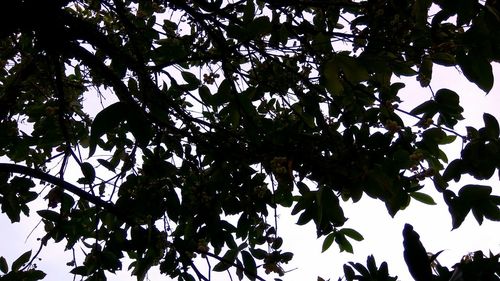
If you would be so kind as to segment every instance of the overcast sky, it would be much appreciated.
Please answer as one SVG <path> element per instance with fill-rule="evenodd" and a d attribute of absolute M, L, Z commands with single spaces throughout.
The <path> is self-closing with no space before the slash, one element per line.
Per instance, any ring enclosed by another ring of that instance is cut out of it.
<path fill-rule="evenodd" d="M 283 277 L 283 280 L 315 280 L 318 275 L 326 279 L 336 280 L 343 275 L 342 266 L 347 260 L 365 263 L 367 255 L 374 254 L 378 266 L 383 261 L 387 261 L 391 275 L 398 275 L 400 280 L 411 280 L 402 256 L 402 231 L 404 223 L 410 222 L 420 234 L 423 243 L 429 252 L 445 250 L 437 259 L 444 265 L 451 266 L 466 253 L 477 250 L 500 252 L 500 225 L 486 220 L 480 228 L 470 213 L 459 230 L 451 231 L 451 218 L 443 201 L 430 182 L 422 191 L 431 194 L 439 205 L 430 207 L 413 200 L 408 209 L 398 213 L 393 219 L 389 216 L 383 203 L 366 197 L 356 204 L 344 204 L 346 215 L 349 219 L 345 226 L 358 230 L 366 239 L 361 242 L 353 242 L 354 254 L 339 253 L 335 243 L 327 252 L 321 254 L 321 246 L 323 238 L 317 240 L 314 225 L 298 226 L 293 224 L 296 218 L 290 219 L 288 214 L 291 210 L 280 210 L 279 233 L 285 240 L 283 249 L 294 252 L 295 256 L 291 263 L 285 266 L 285 270 L 292 270 Z M 456 129 L 463 134 L 465 125 L 483 126 L 482 117 L 483 112 L 488 112 L 500 120 L 500 86 L 497 82 L 489 95 L 485 95 L 474 84 L 468 83 L 454 68 L 435 68 L 431 85 L 435 91 L 444 87 L 454 90 L 461 96 L 461 104 L 465 109 L 464 116 L 466 120 Z M 11 225 L 5 214 L 0 214 L 0 254 L 6 258 L 9 264 L 24 252 L 30 249 L 36 252 L 39 245 L 37 238 L 42 236 L 42 225 L 28 238 L 29 233 L 39 221 L 34 211 L 44 208 L 47 204 L 43 202 L 38 209 L 32 205 L 32 218 L 24 218 L 21 224 Z M 72 280 L 72 276 L 67 273 L 71 268 L 64 265 L 71 260 L 71 251 L 63 252 L 64 242 L 42 249 L 41 260 L 36 262 L 39 268 L 48 274 L 45 280 Z M 404 103 L 400 106 L 406 110 L 428 99 L 430 91 L 421 88 L 414 83 L 402 90 Z M 460 148 L 459 140 L 445 150 L 453 155 L 448 158 L 455 159 Z M 135 280 L 126 272 L 115 276 L 109 274 L 108 280 Z M 496 195 L 500 195 L 498 178 L 496 174 L 490 182 Z M 474 180 L 463 177 L 463 181 L 450 188 L 457 189 Z M 170 280 L 153 273 L 149 275 L 150 280 Z M 494 64 L 496 80 L 500 79 L 500 67 Z M 230 280 L 225 273 L 212 280 Z M 271 276 L 262 276 L 268 280 L 272 280 Z M 128 268 L 128 263 L 124 263 L 124 268 Z"/>

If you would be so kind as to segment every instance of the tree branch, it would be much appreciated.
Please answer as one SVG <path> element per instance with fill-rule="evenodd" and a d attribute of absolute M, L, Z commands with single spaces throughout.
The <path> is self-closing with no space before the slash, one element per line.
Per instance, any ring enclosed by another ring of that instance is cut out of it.
<path fill-rule="evenodd" d="M 74 185 L 59 178 L 39 170 L 24 166 L 16 164 L 0 163 L 0 172 L 15 173 L 21 174 L 51 183 L 73 194 L 106 210 L 120 217 L 121 219 L 122 215 L 121 214 L 114 204 L 105 201 L 98 197 L 86 192 L 80 188 Z"/>

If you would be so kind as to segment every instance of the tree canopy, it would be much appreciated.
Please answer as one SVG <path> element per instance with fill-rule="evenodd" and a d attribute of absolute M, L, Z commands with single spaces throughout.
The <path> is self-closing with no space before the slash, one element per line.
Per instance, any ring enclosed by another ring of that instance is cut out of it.
<path fill-rule="evenodd" d="M 364 239 L 355 229 L 343 227 L 346 220 L 342 206 L 345 201 L 358 202 L 364 195 L 383 201 L 392 217 L 414 199 L 431 205 L 434 200 L 420 189 L 430 182 L 446 201 L 454 228 L 458 228 L 471 211 L 477 221 L 500 220 L 500 199 L 489 185 L 467 184 L 458 190 L 449 187 L 449 181 L 460 181 L 462 175 L 470 175 L 481 181 L 500 174 L 500 130 L 498 121 L 491 114 L 483 114 L 484 126 L 460 131 L 454 129 L 463 118 L 460 94 L 446 88 L 431 88 L 433 65 L 459 68 L 465 78 L 487 93 L 493 88 L 492 63 L 500 61 L 500 1 L 460 0 L 365 0 L 170 0 L 28 0 L 0 2 L 0 10 L 11 15 L 0 19 L 0 209 L 14 223 L 32 214 L 33 201 L 45 201 L 46 207 L 35 211 L 42 219 L 46 234 L 40 244 L 65 243 L 67 250 L 79 245 L 86 249 L 85 261 L 69 263 L 68 270 L 86 280 L 105 280 L 106 273 L 121 270 L 125 256 L 131 259 L 130 273 L 142 281 L 150 268 L 157 265 L 163 274 L 177 280 L 210 280 L 210 271 L 228 271 L 240 279 L 265 280 L 267 273 L 279 280 L 293 254 L 282 247 L 283 238 L 277 230 L 276 207 L 289 208 L 300 226 L 313 221 L 325 251 L 335 242 L 342 251 L 352 251 L 351 241 Z M 458 272 L 463 280 L 499 280 L 500 266 L 497 255 L 470 254 L 453 270 L 432 262 L 410 224 L 404 230 L 406 262 L 415 280 L 448 280 Z M 11 263 L 0 257 L 1 280 L 43 280 L 43 270 L 31 266 L 36 253 L 27 252 Z M 344 266 L 345 280 L 394 280 L 385 262 L 378 266 L 370 255 L 365 266 L 355 262 Z M 400 91 L 406 85 L 393 79 L 402 76 L 417 80 L 430 99 L 408 111 L 400 108 Z M 450 159 L 441 148 L 449 143 L 462 143 L 460 158 Z M 196 259 L 209 258 L 214 264 L 207 273 L 197 267 Z"/>

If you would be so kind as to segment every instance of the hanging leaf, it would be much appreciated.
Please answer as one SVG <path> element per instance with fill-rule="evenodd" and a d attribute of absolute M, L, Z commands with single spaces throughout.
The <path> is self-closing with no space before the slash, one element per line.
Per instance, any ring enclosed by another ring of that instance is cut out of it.
<path fill-rule="evenodd" d="M 499 138 L 500 133 L 500 129 L 499 124 L 495 117 L 493 115 L 486 113 L 483 114 L 483 118 L 485 125 L 485 137 L 490 140 L 494 140 Z"/>
<path fill-rule="evenodd" d="M 255 280 L 257 275 L 257 267 L 255 261 L 253 257 L 250 253 L 246 251 L 241 251 L 243 263 L 245 269 L 244 274 L 251 280 Z"/>
<path fill-rule="evenodd" d="M 130 131 L 133 135 L 139 147 L 143 147 L 147 146 L 150 141 L 152 137 L 153 132 L 152 131 L 151 124 L 146 117 L 143 111 L 135 106 L 129 105 L 125 107 L 127 111 L 126 121 L 130 128 Z"/>
<path fill-rule="evenodd" d="M 85 182 L 86 184 L 90 184 L 94 182 L 96 174 L 95 175 L 95 171 L 93 167 L 90 163 L 86 162 L 83 162 L 80 166 L 82 172 L 85 178 Z"/>
<path fill-rule="evenodd" d="M 126 117 L 128 113 L 125 104 L 121 102 L 117 102 L 105 108 L 97 114 L 92 123 L 91 128 L 89 144 L 89 157 L 93 155 L 96 149 L 97 143 L 101 136 L 109 132 L 118 126 L 121 122 L 125 121 Z"/>
<path fill-rule="evenodd" d="M 14 271 L 15 272 L 20 270 L 22 266 L 29 262 L 31 255 L 32 251 L 30 250 L 24 253 L 12 263 L 12 271 Z"/>
<path fill-rule="evenodd" d="M 361 241 L 364 240 L 364 237 L 357 231 L 353 229 L 349 228 L 344 228 L 340 230 L 339 233 L 343 233 L 342 234 L 351 238 L 357 241 Z"/>
<path fill-rule="evenodd" d="M 478 50 L 474 50 L 469 52 L 468 54 L 462 53 L 457 54 L 457 60 L 459 65 L 467 79 L 472 82 L 476 84 L 482 90 L 487 93 L 491 90 L 493 86 L 494 78 L 491 64 L 487 60 Z"/>
<path fill-rule="evenodd" d="M 351 253 L 353 253 L 353 248 L 351 243 L 346 239 L 344 235 L 336 235 L 335 240 L 335 241 L 338 245 L 341 252 L 345 251 Z"/>
<path fill-rule="evenodd" d="M 334 95 L 334 96 L 343 94 L 344 88 L 344 87 L 341 81 L 339 68 L 333 60 L 329 60 L 326 64 L 324 68 L 323 74 L 325 81 L 326 88 L 330 94 Z"/>
<path fill-rule="evenodd" d="M 183 71 L 182 70 L 181 75 L 183 78 L 188 84 L 189 85 L 196 88 L 201 84 L 199 79 L 193 73 L 185 71 Z"/>
<path fill-rule="evenodd" d="M 9 268 L 5 258 L 2 256 L 0 256 L 0 271 L 4 272 L 2 273 L 7 273 L 9 270 Z"/>
<path fill-rule="evenodd" d="M 432 197 L 427 194 L 414 191 L 416 192 L 413 192 L 409 193 L 410 197 L 422 203 L 429 205 L 436 205 L 436 203 Z"/>
<path fill-rule="evenodd" d="M 324 252 L 330 248 L 330 247 L 334 241 L 335 237 L 335 233 L 329 233 L 325 238 L 322 245 L 322 252 Z"/>

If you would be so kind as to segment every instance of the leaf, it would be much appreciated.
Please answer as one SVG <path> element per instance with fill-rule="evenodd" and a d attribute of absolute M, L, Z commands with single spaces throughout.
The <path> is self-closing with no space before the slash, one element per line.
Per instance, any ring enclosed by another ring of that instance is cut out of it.
<path fill-rule="evenodd" d="M 310 190 L 306 184 L 304 182 L 300 181 L 301 182 L 297 182 L 296 185 L 301 195 L 305 195 L 306 193 L 310 192 Z"/>
<path fill-rule="evenodd" d="M 108 161 L 103 159 L 97 159 L 98 163 L 102 165 L 104 167 L 112 172 L 116 172 L 115 171 L 116 166 L 115 166 Z"/>
<path fill-rule="evenodd" d="M 93 167 L 90 163 L 86 162 L 83 162 L 80 166 L 82 172 L 86 180 L 86 184 L 91 184 L 95 179 L 95 175 L 96 177 L 95 171 Z"/>
<path fill-rule="evenodd" d="M 166 193 L 166 213 L 167 215 L 172 221 L 177 223 L 181 214 L 182 210 L 180 201 L 177 194 L 174 189 L 169 188 L 167 192 Z"/>
<path fill-rule="evenodd" d="M 429 205 L 436 205 L 436 203 L 432 197 L 427 194 L 415 191 L 408 194 L 412 197 L 412 198 L 422 203 Z"/>
<path fill-rule="evenodd" d="M 71 274 L 84 276 L 88 276 L 88 268 L 85 266 L 78 266 L 74 268 L 70 271 Z"/>
<path fill-rule="evenodd" d="M 219 86 L 218 90 L 216 94 L 212 95 L 211 101 L 211 105 L 214 106 L 220 106 L 230 101 L 231 97 L 231 94 L 233 90 L 231 81 L 227 79 L 224 79 Z"/>
<path fill-rule="evenodd" d="M 150 123 L 145 116 L 143 111 L 135 106 L 126 106 L 127 115 L 126 117 L 127 123 L 130 127 L 130 131 L 133 135 L 139 147 L 145 147 L 150 141 L 152 137 L 152 132 L 151 128 Z"/>
<path fill-rule="evenodd" d="M 471 21 L 476 14 L 477 13 L 477 9 L 474 1 L 460 0 L 461 1 L 456 1 L 457 21 L 457 26 L 469 25 Z"/>
<path fill-rule="evenodd" d="M 89 157 L 93 155 L 96 149 L 97 143 L 101 136 L 109 132 L 118 126 L 121 122 L 125 121 L 127 112 L 126 111 L 126 106 L 121 102 L 117 102 L 105 108 L 98 113 L 95 117 L 92 123 L 91 128 L 89 144 Z"/>
<path fill-rule="evenodd" d="M 438 111 L 438 106 L 437 102 L 433 100 L 429 100 L 421 104 L 410 111 L 410 113 L 416 115 L 425 114 L 425 116 L 429 118 L 435 115 Z"/>
<path fill-rule="evenodd" d="M 255 258 L 259 260 L 264 260 L 266 258 L 268 254 L 265 250 L 256 248 L 250 248 L 250 251 Z"/>
<path fill-rule="evenodd" d="M 2 256 L 0 256 L 0 271 L 4 272 L 2 273 L 7 273 L 9 269 L 8 265 L 5 258 Z"/>
<path fill-rule="evenodd" d="M 413 76 L 419 74 L 415 70 L 411 68 L 412 64 L 408 62 L 396 61 L 391 63 L 391 67 L 394 74 L 395 75 L 398 77 L 403 76 Z"/>
<path fill-rule="evenodd" d="M 351 243 L 346 239 L 344 235 L 336 235 L 335 240 L 339 247 L 341 252 L 346 251 L 350 253 L 353 253 L 353 248 Z"/>
<path fill-rule="evenodd" d="M 345 264 L 344 263 L 343 268 L 344 273 L 346 280 L 350 281 L 355 279 L 355 273 L 353 269 L 349 265 Z"/>
<path fill-rule="evenodd" d="M 498 139 L 500 133 L 500 129 L 499 124 L 495 117 L 493 115 L 486 113 L 483 114 L 483 118 L 485 125 L 485 127 L 486 137 L 491 140 Z"/>
<path fill-rule="evenodd" d="M 444 109 L 444 111 L 448 111 L 457 112 L 457 111 L 462 112 L 463 110 L 459 105 L 459 95 L 455 92 L 449 89 L 443 88 L 437 91 L 435 95 L 435 100 L 439 105 L 439 107 Z M 460 109 L 454 109 L 457 108 L 460 107 Z"/>
<path fill-rule="evenodd" d="M 341 82 L 339 69 L 338 67 L 333 60 L 329 60 L 326 64 L 323 71 L 323 76 L 325 80 L 325 86 L 328 91 L 331 94 L 335 96 L 340 95 L 343 93 L 344 89 L 342 82 Z"/>
<path fill-rule="evenodd" d="M 299 225 L 304 225 L 313 219 L 313 215 L 314 215 L 313 211 L 313 207 L 310 207 L 306 209 L 301 214 L 297 220 L 296 224 Z"/>
<path fill-rule="evenodd" d="M 187 71 L 183 71 L 182 70 L 181 75 L 186 82 L 191 86 L 196 88 L 201 84 L 199 79 L 192 73 Z"/>
<path fill-rule="evenodd" d="M 257 17 L 247 26 L 246 30 L 248 33 L 247 35 L 251 38 L 256 38 L 257 36 L 261 36 L 266 35 L 270 33 L 272 29 L 272 25 L 268 16 L 260 16 L 262 17 Z"/>
<path fill-rule="evenodd" d="M 488 198 L 492 191 L 492 190 L 491 186 L 478 185 L 472 184 L 468 184 L 470 185 L 466 185 L 461 188 L 458 194 L 460 198 L 464 200 L 469 202 L 472 201 L 478 201 L 483 200 Z"/>
<path fill-rule="evenodd" d="M 419 67 L 418 79 L 420 82 L 421 87 L 428 87 L 432 78 L 433 63 L 430 57 L 426 55 L 422 58 L 422 62 L 420 68 Z"/>
<path fill-rule="evenodd" d="M 480 51 L 474 50 L 467 54 L 463 53 L 459 53 L 457 56 L 457 60 L 459 65 L 467 79 L 472 82 L 476 84 L 482 90 L 487 93 L 491 90 L 493 86 L 494 78 L 491 64 L 488 61 L 481 53 Z"/>
<path fill-rule="evenodd" d="M 340 233 L 344 234 L 344 235 L 349 237 L 357 241 L 362 241 L 364 238 L 359 232 L 353 229 L 349 228 L 344 228 L 340 230 Z"/>
<path fill-rule="evenodd" d="M 353 83 L 356 83 L 367 80 L 369 78 L 369 74 L 366 68 L 360 64 L 360 60 L 345 54 L 346 53 L 340 53 L 335 56 L 332 60 L 337 66 L 344 74 L 347 80 Z"/>
<path fill-rule="evenodd" d="M 46 275 L 47 274 L 40 270 L 38 270 L 31 269 L 26 271 L 25 272 L 27 276 L 26 276 L 28 280 L 40 280 L 44 279 Z"/>
<path fill-rule="evenodd" d="M 281 254 L 280 253 L 280 258 L 283 263 L 287 263 L 293 258 L 294 254 L 290 252 L 285 252 Z"/>
<path fill-rule="evenodd" d="M 449 210 L 451 215 L 452 223 L 452 229 L 456 229 L 460 227 L 469 213 L 471 209 L 467 209 L 460 206 L 460 208 L 457 208 L 457 206 L 453 207 L 450 207 Z"/>
<path fill-rule="evenodd" d="M 334 241 L 335 237 L 335 233 L 329 233 L 325 238 L 322 245 L 322 252 L 324 252 L 330 248 L 330 247 Z"/>
<path fill-rule="evenodd" d="M 246 251 L 243 251 L 241 252 L 242 256 L 243 264 L 245 268 L 244 274 L 251 280 L 255 280 L 257 275 L 257 269 L 255 261 L 253 257 L 250 253 Z"/>
<path fill-rule="evenodd" d="M 219 272 L 224 271 L 228 269 L 232 266 L 236 259 L 238 252 L 236 249 L 231 249 L 226 252 L 226 253 L 222 258 L 222 259 L 219 263 L 214 266 L 213 271 Z"/>
<path fill-rule="evenodd" d="M 491 197 L 490 200 L 486 200 L 481 204 L 478 206 L 481 210 L 485 218 L 486 218 L 493 221 L 500 221 L 500 209 L 498 206 L 500 203 L 495 204 L 494 200 L 491 200 Z"/>
<path fill-rule="evenodd" d="M 24 253 L 12 263 L 12 271 L 17 272 L 22 266 L 28 262 L 29 262 L 31 255 L 32 251 L 30 250 Z"/>
<path fill-rule="evenodd" d="M 202 101 L 207 105 L 212 105 L 212 94 L 211 96 L 210 90 L 206 85 L 202 85 L 198 90 L 199 91 L 199 95 Z"/>
<path fill-rule="evenodd" d="M 367 258 L 367 263 L 366 261 L 367 267 L 372 276 L 377 274 L 378 270 L 377 269 L 375 258 L 374 259 L 373 255 L 369 255 Z"/>
<path fill-rule="evenodd" d="M 442 176 L 444 181 L 449 182 L 452 178 L 455 182 L 459 181 L 464 170 L 464 165 L 463 160 L 459 159 L 455 159 L 450 163 L 448 165 Z"/>
<path fill-rule="evenodd" d="M 322 192 L 318 192 L 320 195 L 318 199 L 318 208 L 320 213 L 318 220 L 320 222 L 325 219 L 329 222 L 333 223 L 333 225 L 338 226 L 342 225 L 346 220 L 343 210 L 340 205 L 338 198 L 330 188 L 325 187 L 321 188 Z"/>
<path fill-rule="evenodd" d="M 474 217 L 480 226 L 481 225 L 482 225 L 484 218 L 484 216 L 481 209 L 476 207 L 472 207 L 471 209 Z"/>
<path fill-rule="evenodd" d="M 357 263 L 349 262 L 349 264 L 355 268 L 363 277 L 367 278 L 371 275 L 370 274 L 366 267 L 361 264 L 362 263 Z"/>
<path fill-rule="evenodd" d="M 276 237 L 278 238 L 275 238 L 271 246 L 274 249 L 278 249 L 282 246 L 283 242 L 283 239 L 280 237 Z"/>
<path fill-rule="evenodd" d="M 255 15 L 255 8 L 254 1 L 252 0 L 247 0 L 244 10 L 242 20 L 244 23 L 248 23 L 252 21 L 254 19 Z"/>
<path fill-rule="evenodd" d="M 432 0 L 416 0 L 412 8 L 412 15 L 415 19 L 417 26 L 419 29 L 423 29 L 426 27 L 428 16 L 428 10 L 432 3 Z"/>
<path fill-rule="evenodd" d="M 50 210 L 40 210 L 36 212 L 44 219 L 54 222 L 59 221 L 61 217 L 60 214 L 54 211 Z"/>
<path fill-rule="evenodd" d="M 445 201 L 449 208 L 449 211 L 452 217 L 452 229 L 458 228 L 463 222 L 470 211 L 470 205 L 465 202 L 456 196 L 453 192 L 449 190 L 445 190 L 443 193 L 443 197 Z"/>
<path fill-rule="evenodd" d="M 437 64 L 439 64 L 445 66 L 454 66 L 457 64 L 455 56 L 449 53 L 442 52 L 439 52 L 431 54 L 432 61 Z"/>

